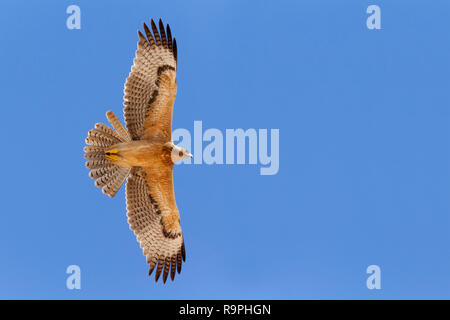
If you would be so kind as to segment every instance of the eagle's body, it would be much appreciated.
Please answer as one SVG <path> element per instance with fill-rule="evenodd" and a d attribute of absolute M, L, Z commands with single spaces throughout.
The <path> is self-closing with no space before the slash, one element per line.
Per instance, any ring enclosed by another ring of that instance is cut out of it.
<path fill-rule="evenodd" d="M 140 140 L 116 144 L 111 146 L 107 153 L 106 157 L 112 159 L 117 164 L 124 167 L 137 167 L 158 166 L 156 167 L 172 166 L 173 164 L 171 157 L 171 147 L 169 142 L 158 140 L 149 140 Z"/>
<path fill-rule="evenodd" d="M 180 218 L 174 195 L 172 173 L 174 162 L 191 156 L 188 151 L 173 144 L 171 135 L 173 107 L 177 90 L 176 81 L 177 55 L 176 41 L 172 37 L 168 24 L 167 33 L 160 19 L 159 30 L 151 19 L 152 32 L 144 23 L 146 38 L 139 32 L 138 48 L 132 69 L 124 87 L 124 112 L 126 129 L 112 111 L 108 111 L 106 115 L 114 130 L 99 122 L 86 138 L 85 156 L 87 160 L 86 166 L 91 169 L 90 177 L 96 179 L 95 184 L 112 198 L 126 179 L 127 214 L 130 227 L 135 233 L 150 266 L 149 275 L 156 268 L 155 278 L 156 282 L 162 273 L 164 283 L 170 273 L 172 281 L 177 270 L 180 274 L 182 262 L 185 258 L 185 246 L 180 224 Z"/>

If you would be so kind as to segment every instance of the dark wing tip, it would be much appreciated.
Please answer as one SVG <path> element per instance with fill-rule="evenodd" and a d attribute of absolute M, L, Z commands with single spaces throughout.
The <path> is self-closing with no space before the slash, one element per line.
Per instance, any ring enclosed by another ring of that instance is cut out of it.
<path fill-rule="evenodd" d="M 164 265 L 162 260 L 158 260 L 158 265 L 156 269 L 155 276 L 155 282 L 157 282 L 158 281 L 162 271 L 162 269 Z"/>
<path fill-rule="evenodd" d="M 144 21 L 143 25 L 144 31 L 147 37 L 148 42 L 151 46 L 152 45 L 155 43 L 151 32 L 146 23 Z"/>
<path fill-rule="evenodd" d="M 167 43 L 169 50 L 173 52 L 172 37 L 170 27 L 168 23 L 166 27 L 167 39 Z"/>
<path fill-rule="evenodd" d="M 171 268 L 170 270 L 171 280 L 174 281 L 176 270 L 176 257 L 177 256 L 173 255 L 171 261 Z"/>
<path fill-rule="evenodd" d="M 183 241 L 181 249 L 181 252 L 183 260 L 184 262 L 186 259 L 185 246 L 184 241 Z"/>
<path fill-rule="evenodd" d="M 142 34 L 140 30 L 138 30 L 138 35 L 140 40 L 143 41 L 147 41 L 143 34 Z"/>
<path fill-rule="evenodd" d="M 177 271 L 179 275 L 181 273 L 182 265 L 182 261 L 181 254 L 179 251 L 176 258 L 177 260 Z"/>
<path fill-rule="evenodd" d="M 165 30 L 164 25 L 161 18 L 159 20 L 159 29 L 162 40 L 162 44 L 164 48 L 167 48 L 167 39 Z"/>
<path fill-rule="evenodd" d="M 150 277 L 152 273 L 155 267 L 156 266 L 151 266 L 153 267 L 150 267 L 148 274 Z"/>
<path fill-rule="evenodd" d="M 153 19 L 151 19 L 151 25 L 154 35 L 156 44 L 159 46 L 161 45 L 161 41 L 158 29 Z"/>
<path fill-rule="evenodd" d="M 172 37 L 171 29 L 168 23 L 165 30 L 165 28 L 161 18 L 158 20 L 159 30 L 154 20 L 151 17 L 150 22 L 151 31 L 147 24 L 143 21 L 143 26 L 145 35 L 138 30 L 139 39 L 142 41 L 147 41 L 150 46 L 154 45 L 161 46 L 161 45 L 165 48 L 169 49 L 173 54 L 176 63 L 177 61 L 177 48 L 176 39 Z"/>
<path fill-rule="evenodd" d="M 176 40 L 177 39 L 173 38 L 173 53 L 175 61 L 177 62 L 177 45 Z"/>
<path fill-rule="evenodd" d="M 156 263 L 151 263 L 150 268 L 148 274 L 150 277 L 153 272 L 156 268 L 155 275 L 155 281 L 157 283 L 162 274 L 162 280 L 163 284 L 165 284 L 170 274 L 171 281 L 174 281 L 176 273 L 180 274 L 182 267 L 182 261 L 185 261 L 185 256 L 184 241 L 181 247 L 177 254 L 171 257 L 167 257 L 163 260 L 159 258 Z M 154 261 L 148 260 L 148 263 Z"/>
<path fill-rule="evenodd" d="M 170 257 L 167 257 L 165 260 L 163 275 L 163 283 L 165 284 L 167 280 L 169 274 L 170 268 L 170 261 L 171 261 Z"/>

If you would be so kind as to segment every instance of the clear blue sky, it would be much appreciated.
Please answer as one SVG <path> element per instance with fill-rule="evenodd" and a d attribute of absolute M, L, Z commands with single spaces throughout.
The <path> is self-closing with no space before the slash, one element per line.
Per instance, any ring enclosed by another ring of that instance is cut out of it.
<path fill-rule="evenodd" d="M 2 204 L 0 230 L 0 298 L 115 299 L 311 299 L 450 298 L 450 48 L 449 1 L 303 1 L 8 1 L 0 3 L 0 51 L 2 106 Z M 193 120 L 202 120 L 204 128 L 280 128 L 280 169 L 277 175 L 261 176 L 256 165 L 184 165 L 175 167 L 175 190 L 187 248 L 187 260 L 179 277 L 164 286 L 147 277 L 147 264 L 126 219 L 124 189 L 113 199 L 104 196 L 88 177 L 82 150 L 87 132 L 97 122 L 105 122 L 105 111 L 110 109 L 121 116 L 123 86 L 135 53 L 138 28 L 151 17 L 168 21 L 179 45 L 178 92 L 174 114 L 174 128 L 193 128 Z M 82 290 L 66 290 L 66 267 L 73 264 L 81 266 Z M 366 289 L 366 268 L 374 263 L 382 268 L 381 290 Z M 381 30 L 366 29 L 366 7 L 372 3 L 381 6 Z M 81 30 L 66 29 L 66 7 L 74 3 L 81 7 Z"/>

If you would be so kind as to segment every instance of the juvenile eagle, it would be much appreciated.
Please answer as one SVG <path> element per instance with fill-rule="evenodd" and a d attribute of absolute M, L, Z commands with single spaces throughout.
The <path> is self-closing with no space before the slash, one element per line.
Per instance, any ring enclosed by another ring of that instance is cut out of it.
<path fill-rule="evenodd" d="M 94 129 L 90 130 L 86 139 L 85 155 L 87 168 L 91 169 L 89 176 L 95 180 L 96 187 L 102 187 L 102 192 L 113 198 L 125 180 L 128 223 L 135 234 L 149 265 L 149 276 L 156 267 L 155 282 L 159 279 L 162 272 L 162 279 L 165 284 L 169 273 L 173 282 L 176 272 L 181 273 L 182 262 L 185 258 L 185 246 L 180 224 L 179 212 L 175 200 L 172 175 L 174 162 L 192 156 L 188 151 L 173 144 L 171 135 L 173 106 L 177 90 L 176 80 L 177 58 L 176 40 L 172 37 L 169 25 L 165 28 L 160 18 L 159 23 L 159 31 L 152 18 L 150 30 L 145 23 L 143 25 L 146 37 L 138 30 L 139 41 L 133 66 L 124 86 L 124 116 L 126 124 L 126 129 L 112 111 L 107 111 L 106 116 L 113 128 L 98 122 Z"/>

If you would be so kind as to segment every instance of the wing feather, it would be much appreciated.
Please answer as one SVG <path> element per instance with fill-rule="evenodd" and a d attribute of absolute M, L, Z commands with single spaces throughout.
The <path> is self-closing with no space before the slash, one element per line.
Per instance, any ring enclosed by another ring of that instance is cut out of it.
<path fill-rule="evenodd" d="M 151 26 L 153 31 L 154 37 L 155 35 L 156 44 L 159 46 L 161 46 L 161 40 L 158 29 L 153 19 L 151 19 Z"/>
<path fill-rule="evenodd" d="M 177 45 L 175 37 L 173 40 L 173 53 L 176 63 L 177 61 Z"/>
<path fill-rule="evenodd" d="M 170 272 L 172 281 L 175 279 L 175 269 L 180 273 L 181 269 L 182 260 L 185 261 L 185 250 L 184 241 L 180 226 L 178 210 L 174 201 L 173 192 L 172 174 L 168 170 L 163 180 L 161 176 L 156 180 L 149 176 L 153 173 L 151 169 L 136 167 L 132 170 L 126 186 L 128 223 L 136 235 L 147 261 L 149 265 L 149 276 L 155 269 L 155 282 L 159 279 L 162 273 L 162 279 L 165 284 Z"/>
<path fill-rule="evenodd" d="M 143 24 L 144 30 L 150 45 L 151 46 L 155 45 L 155 42 L 152 34 L 148 27 L 144 22 Z M 141 32 L 139 31 L 138 31 L 139 33 Z"/>
<path fill-rule="evenodd" d="M 168 23 L 166 28 L 167 34 L 167 41 L 168 49 L 171 50 L 173 49 L 172 39 L 171 30 L 169 25 Z"/>
<path fill-rule="evenodd" d="M 158 136 L 167 140 L 171 140 L 172 120 L 173 106 L 176 94 L 176 71 L 177 67 L 176 56 L 177 56 L 175 38 L 172 42 L 172 35 L 169 27 L 167 24 L 167 36 L 161 18 L 159 21 L 159 31 L 153 19 L 151 21 L 151 29 L 144 23 L 144 34 L 138 31 L 139 41 L 133 66 L 124 86 L 124 115 L 128 130 L 133 140 L 138 140 L 150 137 Z"/>
<path fill-rule="evenodd" d="M 168 47 L 167 39 L 166 37 L 166 33 L 164 27 L 164 26 L 161 19 L 159 19 L 159 26 L 160 34 L 162 39 L 162 43 L 163 47 Z"/>

